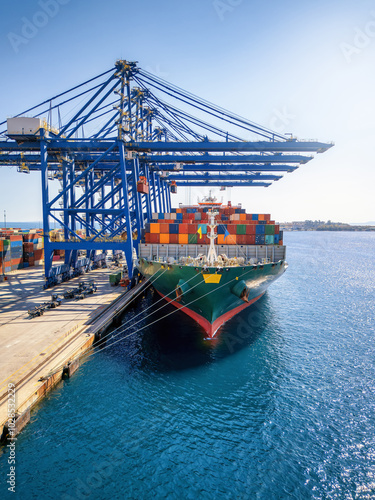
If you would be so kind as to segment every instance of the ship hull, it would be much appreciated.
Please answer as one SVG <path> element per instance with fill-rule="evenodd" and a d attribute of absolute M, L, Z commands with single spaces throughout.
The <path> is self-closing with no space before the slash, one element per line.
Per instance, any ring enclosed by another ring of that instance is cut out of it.
<path fill-rule="evenodd" d="M 269 285 L 284 273 L 287 266 L 284 261 L 262 265 L 248 266 L 224 267 L 221 271 L 214 267 L 205 268 L 191 266 L 171 265 L 141 258 L 139 264 L 140 271 L 146 278 L 150 278 L 154 288 L 165 300 L 195 320 L 202 328 L 207 336 L 211 338 L 215 336 L 222 325 L 244 309 L 250 306 L 262 297 Z"/>

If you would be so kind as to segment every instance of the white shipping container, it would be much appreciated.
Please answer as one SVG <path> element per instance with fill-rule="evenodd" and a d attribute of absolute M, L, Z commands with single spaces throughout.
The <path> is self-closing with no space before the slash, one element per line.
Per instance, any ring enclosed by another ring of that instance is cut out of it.
<path fill-rule="evenodd" d="M 43 120 L 39 118 L 23 117 L 17 117 L 13 118 L 7 118 L 7 135 L 34 135 L 38 132 L 40 128 L 43 128 Z"/>

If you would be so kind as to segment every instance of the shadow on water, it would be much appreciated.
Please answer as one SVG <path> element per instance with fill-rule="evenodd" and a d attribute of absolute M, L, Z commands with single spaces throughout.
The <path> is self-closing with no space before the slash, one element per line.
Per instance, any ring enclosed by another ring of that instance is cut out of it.
<path fill-rule="evenodd" d="M 117 331 L 109 331 L 103 353 L 113 359 L 121 360 L 132 368 L 162 372 L 184 370 L 214 362 L 232 355 L 254 344 L 271 322 L 274 321 L 271 303 L 267 294 L 256 303 L 244 310 L 222 326 L 215 339 L 206 339 L 203 330 L 193 319 L 166 303 L 152 290 L 148 290 L 143 297 L 139 298 L 135 305 L 122 316 L 119 336 Z"/>

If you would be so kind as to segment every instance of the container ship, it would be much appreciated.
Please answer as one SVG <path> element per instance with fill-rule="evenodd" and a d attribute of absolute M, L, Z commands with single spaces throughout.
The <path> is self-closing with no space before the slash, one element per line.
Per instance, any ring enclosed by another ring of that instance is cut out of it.
<path fill-rule="evenodd" d="M 230 202 L 225 206 L 210 195 L 195 206 L 182 206 L 167 213 L 154 213 L 150 222 L 146 226 L 144 235 L 139 246 L 139 270 L 145 277 L 149 278 L 158 294 L 175 307 L 195 320 L 202 328 L 208 338 L 213 338 L 223 324 L 261 298 L 270 284 L 283 274 L 287 267 L 285 259 L 286 249 L 283 243 L 283 235 L 269 214 L 248 214 L 240 205 L 232 206 Z"/>

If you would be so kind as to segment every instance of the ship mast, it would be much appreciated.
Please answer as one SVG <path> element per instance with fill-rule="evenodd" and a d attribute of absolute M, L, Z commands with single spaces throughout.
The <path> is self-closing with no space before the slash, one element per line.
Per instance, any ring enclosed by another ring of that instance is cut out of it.
<path fill-rule="evenodd" d="M 213 266 L 215 261 L 217 260 L 217 256 L 215 248 L 214 242 L 217 237 L 217 234 L 215 233 L 215 229 L 217 226 L 217 224 L 215 224 L 215 216 L 219 214 L 218 213 L 213 211 L 209 213 L 209 223 L 208 225 L 210 229 L 210 233 L 206 235 L 210 240 L 210 245 L 207 257 L 208 264 Z"/>

